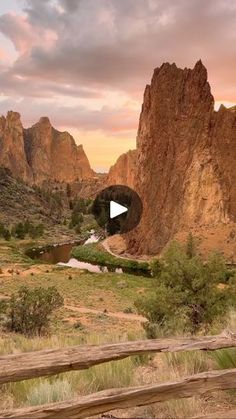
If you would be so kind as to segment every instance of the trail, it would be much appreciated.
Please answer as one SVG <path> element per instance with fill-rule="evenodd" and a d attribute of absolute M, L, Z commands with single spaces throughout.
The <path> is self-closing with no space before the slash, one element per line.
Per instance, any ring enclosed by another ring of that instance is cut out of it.
<path fill-rule="evenodd" d="M 72 311 L 84 314 L 98 314 L 100 315 L 104 314 L 108 316 L 109 317 L 117 318 L 118 319 L 122 319 L 130 321 L 137 321 L 143 323 L 147 321 L 148 320 L 144 317 L 139 315 L 133 314 L 129 314 L 121 312 L 105 312 L 101 310 L 87 308 L 85 307 L 81 307 L 69 305 L 65 305 L 65 308 L 71 311 Z"/>
<path fill-rule="evenodd" d="M 117 258 L 127 260 L 139 262 L 147 262 L 151 260 L 152 259 L 147 257 L 146 259 L 136 258 L 129 256 L 122 256 L 115 253 L 110 249 L 109 244 L 107 239 L 106 239 L 99 243 L 100 244 L 101 244 L 105 250 L 113 256 Z"/>
<path fill-rule="evenodd" d="M 130 321 L 137 321 L 143 323 L 147 321 L 148 320 L 144 317 L 136 314 L 129 313 L 131 314 L 120 312 L 105 312 L 101 310 L 75 306 L 67 304 L 63 306 L 65 307 L 64 308 L 70 311 L 77 312 L 83 314 L 96 314 L 100 315 L 104 314 L 108 316 L 109 317 L 117 318 L 118 319 L 122 319 Z M 0 294 L 0 300 L 9 300 L 10 296 L 2 294 Z"/>

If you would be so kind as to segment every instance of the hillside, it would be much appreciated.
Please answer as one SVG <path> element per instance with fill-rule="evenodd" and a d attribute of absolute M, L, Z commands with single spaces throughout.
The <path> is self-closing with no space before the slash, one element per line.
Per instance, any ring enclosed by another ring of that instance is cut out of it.
<path fill-rule="evenodd" d="M 39 188 L 30 186 L 23 182 L 13 178 L 9 170 L 0 168 L 0 222 L 3 222 L 7 226 L 29 218 L 32 221 L 45 223 L 47 225 L 52 225 L 62 221 L 63 217 L 68 213 L 68 206 L 66 201 L 59 197 L 59 193 L 47 192 Z"/>

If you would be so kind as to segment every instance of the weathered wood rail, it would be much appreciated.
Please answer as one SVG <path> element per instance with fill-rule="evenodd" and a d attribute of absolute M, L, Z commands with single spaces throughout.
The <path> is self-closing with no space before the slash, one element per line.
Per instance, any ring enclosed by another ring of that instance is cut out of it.
<path fill-rule="evenodd" d="M 68 371 L 85 369 L 101 363 L 122 359 L 133 355 L 157 352 L 172 352 L 201 350 L 206 351 L 212 351 L 224 348 L 236 347 L 236 335 L 229 333 L 215 336 L 200 337 L 195 339 L 188 338 L 135 341 L 97 346 L 82 346 L 53 350 L 47 350 L 0 357 L 0 384 L 18 381 L 37 377 L 48 376 Z M 10 418 L 33 419 L 44 419 L 85 418 L 117 409 L 122 409 L 137 406 L 142 406 L 178 398 L 185 398 L 203 394 L 217 390 L 236 389 L 236 369 L 227 369 L 229 370 L 211 371 L 193 375 L 177 381 L 153 385 L 129 388 L 112 389 L 81 397 L 68 401 L 47 405 L 0 412 L 0 419 Z"/>
<path fill-rule="evenodd" d="M 153 340 L 133 341 L 102 345 L 98 346 L 93 345 L 89 346 L 79 346 L 53 350 L 45 350 L 27 353 L 9 355 L 0 357 L 0 384 L 19 381 L 44 376 L 49 376 L 64 372 L 75 370 L 83 370 L 99 364 L 114 360 L 120 360 L 133 355 L 138 355 L 155 352 L 173 352 L 203 350 L 211 351 L 223 348 L 236 347 L 236 335 L 230 334 L 226 335 L 222 335 L 193 338 L 159 339 Z"/>

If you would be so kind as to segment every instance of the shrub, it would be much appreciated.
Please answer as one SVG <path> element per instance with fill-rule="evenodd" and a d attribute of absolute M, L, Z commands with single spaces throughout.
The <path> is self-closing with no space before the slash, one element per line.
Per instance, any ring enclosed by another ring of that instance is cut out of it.
<path fill-rule="evenodd" d="M 161 273 L 162 265 L 159 259 L 153 259 L 150 264 L 151 272 L 152 272 L 152 276 L 157 277 Z"/>
<path fill-rule="evenodd" d="M 179 244 L 175 242 L 170 245 L 161 262 L 162 266 L 159 273 L 157 269 L 157 280 L 154 280 L 155 289 L 150 297 L 144 298 L 138 300 L 135 304 L 140 314 L 144 315 L 149 320 L 145 327 L 149 337 L 155 337 L 163 333 L 172 334 L 176 329 L 194 334 L 203 328 L 206 330 L 217 320 L 223 321 L 230 305 L 235 305 L 235 287 L 232 280 L 226 287 L 219 287 L 219 283 L 226 281 L 226 269 L 223 258 L 220 255 L 214 254 L 205 262 L 197 256 L 190 257 L 189 253 Z"/>
<path fill-rule="evenodd" d="M 20 223 L 17 224 L 14 229 L 14 236 L 19 239 L 24 239 L 26 234 L 24 224 L 20 222 Z"/>
<path fill-rule="evenodd" d="M 11 233 L 8 229 L 4 229 L 2 235 L 5 240 L 8 241 L 11 239 Z"/>
<path fill-rule="evenodd" d="M 50 287 L 46 289 L 41 287 L 30 289 L 24 286 L 19 289 L 18 294 L 12 294 L 9 304 L 9 326 L 10 330 L 29 336 L 36 335 L 41 335 L 46 330 L 49 325 L 50 320 L 50 316 L 54 310 L 62 306 L 63 304 L 63 299 L 55 287 Z"/>

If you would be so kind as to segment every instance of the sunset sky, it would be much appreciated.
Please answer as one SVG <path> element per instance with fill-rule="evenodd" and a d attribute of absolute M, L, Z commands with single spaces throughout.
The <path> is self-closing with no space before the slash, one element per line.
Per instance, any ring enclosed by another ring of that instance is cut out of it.
<path fill-rule="evenodd" d="M 120 154 L 135 147 L 136 132 L 145 84 L 149 83 L 154 69 L 164 62 L 175 62 L 180 67 L 192 67 L 200 57 L 208 70 L 209 79 L 216 102 L 216 109 L 222 101 L 231 107 L 236 101 L 236 0 L 6 0 L 0 0 L 0 114 L 4 114 L 11 109 L 21 113 L 24 126 L 26 127 L 36 122 L 40 116 L 48 115 L 53 125 L 60 130 L 67 130 L 73 135 L 78 143 L 82 143 L 92 165 L 97 170 L 107 170 Z"/>

